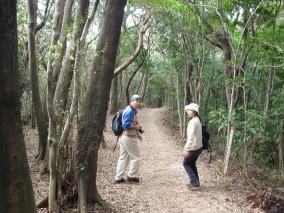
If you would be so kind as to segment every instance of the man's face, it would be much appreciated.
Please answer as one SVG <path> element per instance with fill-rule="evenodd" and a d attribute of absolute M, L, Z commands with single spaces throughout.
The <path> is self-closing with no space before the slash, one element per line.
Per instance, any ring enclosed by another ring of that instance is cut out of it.
<path fill-rule="evenodd" d="M 137 99 L 133 101 L 132 102 L 131 104 L 133 108 L 138 109 L 140 106 L 141 99 Z"/>

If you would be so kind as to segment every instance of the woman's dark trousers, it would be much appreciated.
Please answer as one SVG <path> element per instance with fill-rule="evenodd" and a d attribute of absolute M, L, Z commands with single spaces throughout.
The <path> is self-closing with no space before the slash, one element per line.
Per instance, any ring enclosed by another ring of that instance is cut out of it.
<path fill-rule="evenodd" d="M 198 150 L 189 151 L 189 157 L 185 157 L 183 163 L 183 165 L 186 171 L 189 176 L 190 180 L 190 184 L 194 184 L 195 185 L 199 184 L 199 178 L 197 169 L 196 164 L 196 162 L 199 156 L 202 152 L 202 148 Z"/>

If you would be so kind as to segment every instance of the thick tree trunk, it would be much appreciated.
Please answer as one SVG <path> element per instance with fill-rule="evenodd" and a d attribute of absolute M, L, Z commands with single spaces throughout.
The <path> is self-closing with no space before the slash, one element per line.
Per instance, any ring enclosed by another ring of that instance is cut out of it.
<path fill-rule="evenodd" d="M 229 79 L 231 78 L 233 74 L 232 72 L 232 68 L 230 65 L 230 63 L 232 59 L 231 54 L 231 50 L 229 42 L 227 38 L 226 37 L 224 38 L 220 38 L 219 41 L 221 44 L 223 51 L 224 59 L 223 70 L 225 77 L 226 75 L 225 79 Z M 232 111 L 234 107 L 233 103 L 234 97 L 233 98 L 234 91 L 234 87 L 231 86 L 233 85 L 226 80 L 225 81 L 226 95 L 227 99 L 228 109 L 232 109 L 229 111 Z"/>
<path fill-rule="evenodd" d="M 96 56 L 94 60 L 91 74 L 86 94 L 83 100 L 81 113 L 79 121 L 78 134 L 78 140 L 75 151 L 75 167 L 77 184 L 79 187 L 79 203 L 84 204 L 88 201 L 80 199 L 86 199 L 91 202 L 96 202 L 103 204 L 102 200 L 97 191 L 96 184 L 97 160 L 98 151 L 105 124 L 110 90 L 114 69 L 120 35 L 121 28 L 126 0 L 108 0 L 106 4 L 102 22 L 102 26 L 96 50 Z M 84 206 L 80 206 L 80 210 L 84 212 Z M 88 196 L 82 196 L 82 194 L 86 194 Z M 86 193 L 85 190 L 89 190 Z"/>
<path fill-rule="evenodd" d="M 0 0 L 0 35 L 1 39 L 0 50 L 0 110 L 1 114 L 0 125 L 0 158 L 1 162 L 0 167 L 0 212 L 6 213 L 29 212 L 31 213 L 36 212 L 34 197 L 27 158 L 21 121 L 20 116 L 20 101 L 18 60 L 17 37 L 17 4 L 16 0 L 7 1 L 5 0 Z"/>

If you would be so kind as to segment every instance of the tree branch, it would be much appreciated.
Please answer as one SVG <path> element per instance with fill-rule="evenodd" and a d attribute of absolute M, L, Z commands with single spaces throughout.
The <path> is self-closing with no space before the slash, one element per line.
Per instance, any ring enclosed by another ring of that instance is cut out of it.
<path fill-rule="evenodd" d="M 36 28 L 35 33 L 36 33 L 41 29 L 43 28 L 48 18 L 50 11 L 51 5 L 53 4 L 54 0 L 50 1 L 51 0 L 47 0 L 46 3 L 45 11 L 44 13 L 44 17 L 42 21 Z"/>
<path fill-rule="evenodd" d="M 142 22 L 140 26 L 139 35 L 138 44 L 134 52 L 125 62 L 115 69 L 113 77 L 114 78 L 121 72 L 129 66 L 137 57 L 139 53 L 143 46 L 143 39 L 144 35 L 149 27 L 151 22 L 150 21 L 151 16 L 151 12 L 152 11 L 148 10 L 147 11 L 145 18 Z"/>

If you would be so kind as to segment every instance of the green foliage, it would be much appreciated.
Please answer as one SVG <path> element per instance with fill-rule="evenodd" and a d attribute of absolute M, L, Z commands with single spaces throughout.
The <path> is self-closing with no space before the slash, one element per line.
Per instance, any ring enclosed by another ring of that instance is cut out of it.
<path fill-rule="evenodd" d="M 232 119 L 234 119 L 235 113 L 235 112 L 229 115 L 228 109 L 220 107 L 219 109 L 211 111 L 209 114 L 210 119 L 210 123 L 215 124 L 218 126 L 218 131 L 222 130 L 222 129 L 227 127 L 231 120 Z"/>
<path fill-rule="evenodd" d="M 247 157 L 253 161 L 257 162 L 261 161 L 267 166 L 273 167 L 277 161 L 277 136 L 279 131 L 276 124 L 271 120 L 265 121 L 261 111 L 256 109 L 249 109 L 247 112 L 247 120 L 243 117 L 244 109 L 245 108 L 241 107 L 229 114 L 227 108 L 220 108 L 209 113 L 211 123 L 218 127 L 218 131 L 225 130 L 225 133 L 227 127 L 232 121 L 236 129 L 234 132 L 233 146 L 233 150 L 232 150 L 234 158 L 239 158 L 243 156 L 243 147 L 246 146 L 247 148 Z M 244 135 L 244 131 L 246 131 L 246 135 Z"/>

